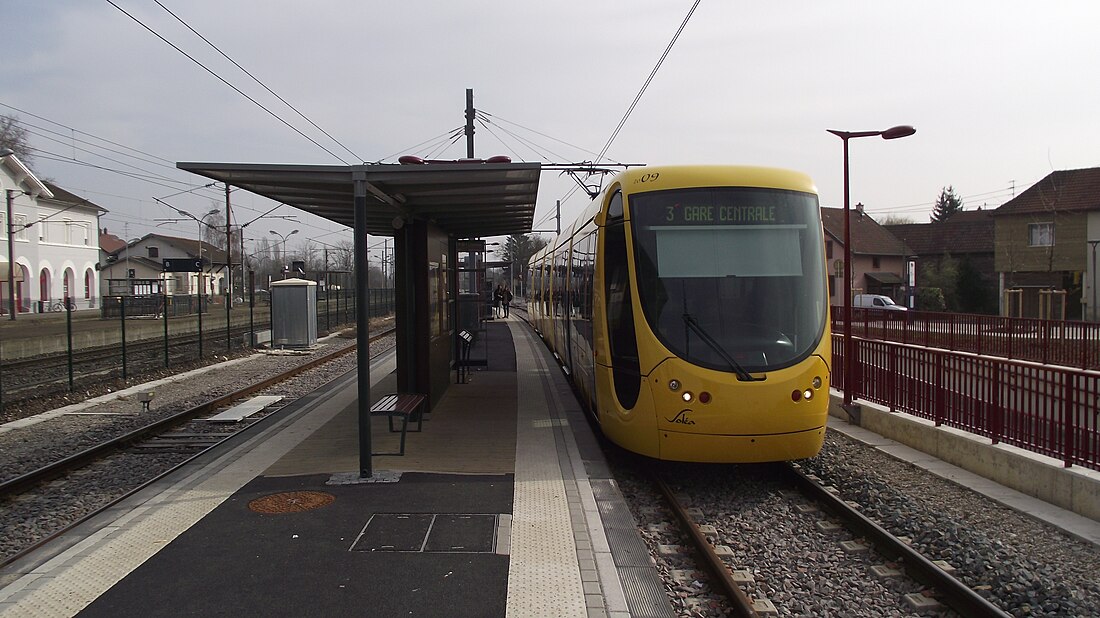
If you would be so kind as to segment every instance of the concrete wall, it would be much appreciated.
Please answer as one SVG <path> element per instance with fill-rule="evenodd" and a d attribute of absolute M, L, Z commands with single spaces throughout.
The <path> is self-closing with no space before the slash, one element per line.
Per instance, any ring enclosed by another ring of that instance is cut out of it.
<path fill-rule="evenodd" d="M 944 426 L 937 427 L 930 421 L 903 413 L 894 413 L 873 404 L 860 403 L 858 419 L 850 419 L 840 405 L 839 397 L 833 397 L 830 406 L 830 416 L 850 421 L 868 430 L 1013 489 L 1100 522 L 1100 472 L 1076 466 L 1066 469 L 1060 461 L 1004 444 L 993 445 L 988 439 Z"/>

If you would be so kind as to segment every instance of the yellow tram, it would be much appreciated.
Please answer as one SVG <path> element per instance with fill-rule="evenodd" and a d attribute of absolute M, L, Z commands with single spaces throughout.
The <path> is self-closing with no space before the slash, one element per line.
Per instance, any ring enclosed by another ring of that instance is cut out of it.
<path fill-rule="evenodd" d="M 830 335 L 823 232 L 815 185 L 805 174 L 769 168 L 734 166 L 671 166 L 632 169 L 617 175 L 576 221 L 531 259 L 528 306 L 535 327 L 556 356 L 606 436 L 628 450 L 662 460 L 705 462 L 761 462 L 814 457 L 823 443 L 829 398 Z"/>

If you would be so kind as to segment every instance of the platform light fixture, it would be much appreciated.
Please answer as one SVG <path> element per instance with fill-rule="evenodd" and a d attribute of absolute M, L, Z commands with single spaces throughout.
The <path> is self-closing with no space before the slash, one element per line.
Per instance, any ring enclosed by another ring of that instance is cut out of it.
<path fill-rule="evenodd" d="M 883 131 L 858 131 L 852 132 L 828 129 L 827 131 L 843 139 L 844 230 L 844 316 L 844 327 L 843 346 L 845 367 L 843 389 L 843 401 L 846 409 L 852 404 L 853 372 L 854 363 L 852 347 L 851 330 L 852 276 L 851 257 L 850 214 L 849 172 L 849 157 L 848 140 L 854 138 L 880 136 L 884 139 L 897 139 L 915 134 L 915 128 L 908 125 L 899 125 Z"/>

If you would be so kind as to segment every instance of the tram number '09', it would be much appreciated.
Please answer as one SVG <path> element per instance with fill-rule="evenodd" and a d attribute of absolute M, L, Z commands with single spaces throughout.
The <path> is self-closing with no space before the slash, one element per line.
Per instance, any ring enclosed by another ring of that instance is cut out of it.
<path fill-rule="evenodd" d="M 656 172 L 652 173 L 647 173 L 634 180 L 634 184 L 653 182 L 657 180 L 660 174 Z"/>

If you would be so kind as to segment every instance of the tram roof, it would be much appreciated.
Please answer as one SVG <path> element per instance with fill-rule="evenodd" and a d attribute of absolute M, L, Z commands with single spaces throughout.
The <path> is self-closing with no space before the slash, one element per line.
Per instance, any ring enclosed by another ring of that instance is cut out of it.
<path fill-rule="evenodd" d="M 261 195 L 350 227 L 354 227 L 354 182 L 361 178 L 368 184 L 366 223 L 368 233 L 383 236 L 393 235 L 395 218 L 429 220 L 453 236 L 464 238 L 530 233 L 532 227 L 541 165 L 537 163 L 430 163 L 421 165 L 369 164 L 346 166 L 178 162 L 178 168 Z"/>

